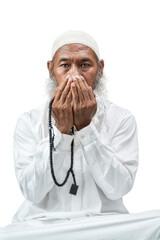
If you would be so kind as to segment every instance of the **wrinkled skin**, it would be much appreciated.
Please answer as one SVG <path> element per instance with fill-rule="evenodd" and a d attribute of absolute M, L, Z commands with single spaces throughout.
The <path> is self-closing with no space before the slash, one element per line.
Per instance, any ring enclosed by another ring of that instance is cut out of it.
<path fill-rule="evenodd" d="M 52 105 L 52 115 L 55 121 L 55 125 L 62 133 L 66 134 L 70 134 L 70 130 L 74 124 L 78 131 L 85 127 L 89 125 L 93 117 L 97 110 L 97 104 L 93 90 L 94 84 L 96 79 L 97 67 L 96 57 L 94 51 L 88 47 L 84 45 L 80 44 L 67 44 L 58 49 L 54 56 L 53 61 L 54 65 L 52 68 L 52 62 L 50 61 L 47 62 L 47 66 L 50 74 L 51 79 L 54 73 L 58 85 L 54 92 L 52 97 L 56 97 Z M 103 72 L 104 65 L 104 61 L 100 59 L 101 71 Z"/>

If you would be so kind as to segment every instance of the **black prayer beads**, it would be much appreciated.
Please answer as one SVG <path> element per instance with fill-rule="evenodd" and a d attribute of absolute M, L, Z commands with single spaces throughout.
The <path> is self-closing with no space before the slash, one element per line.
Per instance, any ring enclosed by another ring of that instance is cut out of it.
<path fill-rule="evenodd" d="M 53 165 L 53 159 L 52 161 L 53 155 L 53 151 L 57 151 L 56 150 L 54 146 L 54 130 L 52 124 L 51 118 L 52 104 L 55 98 L 55 97 L 52 98 L 49 104 L 49 145 L 50 161 L 51 173 L 53 180 L 57 186 L 61 187 L 62 186 L 66 183 L 69 177 L 70 173 L 71 173 L 73 178 L 74 184 L 72 184 L 71 188 L 69 193 L 75 195 L 76 195 L 78 189 L 78 185 L 76 185 L 76 181 L 75 176 L 73 169 L 74 155 L 74 139 L 72 140 L 71 145 L 71 164 L 69 169 L 63 182 L 62 183 L 58 183 L 55 176 Z M 74 135 L 74 127 L 72 127 L 72 132 Z"/>

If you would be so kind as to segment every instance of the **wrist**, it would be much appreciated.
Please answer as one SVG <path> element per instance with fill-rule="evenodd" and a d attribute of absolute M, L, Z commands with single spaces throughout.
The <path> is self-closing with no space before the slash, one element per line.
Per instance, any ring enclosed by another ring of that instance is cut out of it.
<path fill-rule="evenodd" d="M 91 121 L 87 123 L 85 123 L 80 125 L 79 123 L 79 125 L 77 124 L 75 125 L 78 132 L 79 131 L 89 125 Z"/>
<path fill-rule="evenodd" d="M 71 134 L 71 129 L 67 129 L 63 127 L 61 127 L 55 124 L 56 127 L 61 133 L 71 135 L 72 133 Z"/>
<path fill-rule="evenodd" d="M 71 130 L 69 131 L 61 130 L 62 135 L 63 134 L 72 135 Z"/>

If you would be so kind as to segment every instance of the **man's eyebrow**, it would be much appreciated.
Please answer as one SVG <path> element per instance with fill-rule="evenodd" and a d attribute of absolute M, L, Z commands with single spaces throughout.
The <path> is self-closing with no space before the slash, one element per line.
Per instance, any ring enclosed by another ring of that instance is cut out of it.
<path fill-rule="evenodd" d="M 70 61 L 69 60 L 68 58 L 60 58 L 58 62 L 59 63 L 66 61 Z"/>
<path fill-rule="evenodd" d="M 83 58 L 78 61 L 84 62 L 88 62 L 93 63 L 93 61 L 89 58 Z M 70 61 L 70 59 L 66 58 L 60 58 L 58 62 L 59 63 L 67 61 Z"/>
<path fill-rule="evenodd" d="M 89 58 L 84 58 L 79 60 L 82 62 L 88 62 L 93 63 L 91 59 Z"/>

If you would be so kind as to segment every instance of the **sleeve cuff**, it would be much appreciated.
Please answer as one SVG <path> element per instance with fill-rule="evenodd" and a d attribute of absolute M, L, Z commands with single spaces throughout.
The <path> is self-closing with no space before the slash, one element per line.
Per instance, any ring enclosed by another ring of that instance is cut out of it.
<path fill-rule="evenodd" d="M 55 143 L 54 141 L 55 148 L 57 147 L 59 149 L 65 150 L 69 150 L 71 146 L 71 143 L 73 139 L 73 135 L 64 134 L 59 131 L 54 124 L 53 129 L 54 127 L 55 140 L 54 138 Z"/>
<path fill-rule="evenodd" d="M 76 134 L 80 141 L 83 146 L 87 145 L 96 140 L 99 138 L 99 133 L 94 125 L 92 121 L 91 122 L 89 125 L 78 131 L 77 132 Z"/>

